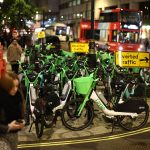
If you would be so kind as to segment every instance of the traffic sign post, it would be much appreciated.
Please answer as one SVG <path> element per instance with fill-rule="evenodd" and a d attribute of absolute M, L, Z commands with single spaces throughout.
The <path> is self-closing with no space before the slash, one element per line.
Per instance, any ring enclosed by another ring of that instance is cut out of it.
<path fill-rule="evenodd" d="M 96 68 L 96 56 L 95 45 L 95 41 L 94 40 L 90 40 L 89 44 L 89 48 L 88 59 L 88 66 L 91 68 Z"/>
<path fill-rule="evenodd" d="M 127 52 L 117 51 L 115 54 L 115 61 L 116 65 L 118 65 L 122 67 L 150 67 L 150 53 L 148 52 Z"/>

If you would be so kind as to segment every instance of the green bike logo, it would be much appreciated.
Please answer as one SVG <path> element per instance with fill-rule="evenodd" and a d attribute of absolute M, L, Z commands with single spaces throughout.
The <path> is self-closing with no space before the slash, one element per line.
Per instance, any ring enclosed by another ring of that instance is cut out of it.
<path fill-rule="evenodd" d="M 97 99 L 95 100 L 94 100 L 101 109 L 105 109 L 106 108 L 104 104 L 98 99 Z"/>

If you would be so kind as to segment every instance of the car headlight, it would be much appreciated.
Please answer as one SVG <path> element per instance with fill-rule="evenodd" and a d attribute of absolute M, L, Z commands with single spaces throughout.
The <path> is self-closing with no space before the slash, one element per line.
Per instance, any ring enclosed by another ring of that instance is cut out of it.
<path fill-rule="evenodd" d="M 138 49 L 138 51 L 143 51 L 144 47 L 142 44 L 141 44 Z"/>
<path fill-rule="evenodd" d="M 138 49 L 138 51 L 140 51 L 144 50 L 144 46 L 141 44 Z"/>
<path fill-rule="evenodd" d="M 123 47 L 121 46 L 119 46 L 119 51 L 122 51 L 123 49 Z"/>
<path fill-rule="evenodd" d="M 142 49 L 145 47 L 141 44 L 140 47 Z"/>

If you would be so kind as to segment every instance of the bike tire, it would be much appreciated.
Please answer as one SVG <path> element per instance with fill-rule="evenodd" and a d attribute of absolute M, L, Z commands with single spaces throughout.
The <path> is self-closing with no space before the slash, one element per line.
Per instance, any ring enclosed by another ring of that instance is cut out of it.
<path fill-rule="evenodd" d="M 86 128 L 91 124 L 92 124 L 94 116 L 94 110 L 92 105 L 90 104 L 92 103 L 87 102 L 81 113 L 81 115 L 79 116 L 76 115 L 77 111 L 78 108 L 83 101 L 84 100 L 78 99 L 76 100 L 74 100 L 67 103 L 64 107 L 62 111 L 62 115 L 61 117 L 63 125 L 67 128 L 73 131 L 77 131 L 82 130 Z"/>
<path fill-rule="evenodd" d="M 139 114 L 138 115 L 136 118 L 132 118 L 129 116 L 120 116 L 118 117 L 120 126 L 124 129 L 130 131 L 139 129 L 146 125 L 147 122 L 149 117 L 149 109 L 148 109 L 144 111 Z"/>
<path fill-rule="evenodd" d="M 26 105 L 25 120 L 25 125 L 29 125 L 30 123 L 31 110 L 30 109 L 29 102 L 27 102 Z"/>
<path fill-rule="evenodd" d="M 53 126 L 54 122 L 54 118 L 53 114 L 47 115 L 45 113 L 44 118 L 44 126 L 47 128 L 49 128 Z"/>
<path fill-rule="evenodd" d="M 41 116 L 37 118 L 36 117 L 35 124 L 36 134 L 38 138 L 42 137 L 44 129 L 44 116 L 43 115 Z"/>

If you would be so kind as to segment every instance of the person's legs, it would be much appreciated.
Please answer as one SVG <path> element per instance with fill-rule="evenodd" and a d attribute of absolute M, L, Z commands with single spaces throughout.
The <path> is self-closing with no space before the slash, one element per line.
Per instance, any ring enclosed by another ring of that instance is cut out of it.
<path fill-rule="evenodd" d="M 6 138 L 11 148 L 11 150 L 17 150 L 18 138 L 18 133 L 8 133 L 7 135 L 6 133 Z"/>

